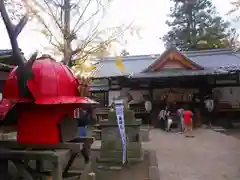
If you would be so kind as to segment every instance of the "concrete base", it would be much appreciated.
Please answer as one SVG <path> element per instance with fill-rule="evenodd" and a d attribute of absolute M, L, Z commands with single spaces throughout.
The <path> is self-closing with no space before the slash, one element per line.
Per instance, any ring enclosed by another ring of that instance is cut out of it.
<path fill-rule="evenodd" d="M 0 134 L 0 140 L 16 140 L 17 134 L 17 132 L 11 132 L 9 133 L 4 133 Z"/>
<path fill-rule="evenodd" d="M 122 164 L 122 153 L 120 157 L 101 157 L 101 156 L 97 158 L 97 162 L 102 163 L 109 163 L 118 164 Z M 127 162 L 128 164 L 141 162 L 142 161 L 144 160 L 144 154 L 142 150 L 140 157 L 127 157 Z"/>
<path fill-rule="evenodd" d="M 159 170 L 158 165 L 156 154 L 157 153 L 153 150 L 149 150 L 150 157 L 149 162 L 150 160 L 149 165 L 148 173 L 149 175 L 148 180 L 160 180 L 160 174 Z"/>

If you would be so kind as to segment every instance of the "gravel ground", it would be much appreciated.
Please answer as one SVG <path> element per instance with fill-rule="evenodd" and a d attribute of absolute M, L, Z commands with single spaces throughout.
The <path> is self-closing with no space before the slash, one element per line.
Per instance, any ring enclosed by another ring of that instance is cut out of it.
<path fill-rule="evenodd" d="M 199 129 L 194 131 L 195 138 L 186 138 L 180 134 L 172 133 L 167 133 L 157 129 L 150 130 L 150 141 L 142 145 L 147 149 L 152 149 L 156 151 L 158 166 L 160 173 L 160 179 L 163 180 L 240 180 L 240 142 L 237 138 L 223 134 L 223 133 L 216 132 L 210 129 Z"/>

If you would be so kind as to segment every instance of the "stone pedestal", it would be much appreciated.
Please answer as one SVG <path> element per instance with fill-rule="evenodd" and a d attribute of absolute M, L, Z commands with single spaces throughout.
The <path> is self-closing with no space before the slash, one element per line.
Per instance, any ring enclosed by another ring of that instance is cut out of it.
<path fill-rule="evenodd" d="M 108 113 L 108 119 L 107 119 L 100 121 L 100 125 L 102 130 L 102 140 L 100 152 L 100 156 L 98 160 L 101 162 L 106 162 L 121 163 L 122 161 L 122 143 L 118 127 L 116 115 L 115 111 L 113 111 Z M 140 128 L 141 122 L 140 120 L 136 120 L 134 116 L 134 111 L 129 110 L 125 110 L 124 113 L 125 125 L 125 129 L 127 141 L 127 162 L 141 161 L 143 158 L 143 154 L 141 145 L 140 134 Z"/>

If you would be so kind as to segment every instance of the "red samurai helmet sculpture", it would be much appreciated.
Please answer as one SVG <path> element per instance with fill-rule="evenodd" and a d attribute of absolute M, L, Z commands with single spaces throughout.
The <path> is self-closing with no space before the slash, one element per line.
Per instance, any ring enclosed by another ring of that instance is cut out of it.
<path fill-rule="evenodd" d="M 87 90 L 88 86 L 85 79 L 77 79 L 69 68 L 61 63 L 57 62 L 50 57 L 42 57 L 37 59 L 28 61 L 25 66 L 24 73 L 18 70 L 21 67 L 17 67 L 10 73 L 3 90 L 3 97 L 18 104 L 18 117 L 17 124 L 18 130 L 17 140 L 22 143 L 35 144 L 47 144 L 58 143 L 61 141 L 59 125 L 63 117 L 70 117 L 68 121 L 72 120 L 74 109 L 85 104 L 94 104 L 96 102 L 86 97 L 89 93 Z"/>
<path fill-rule="evenodd" d="M 90 94 L 85 90 L 89 87 L 84 78 L 79 80 L 75 77 L 70 69 L 66 66 L 61 63 L 56 62 L 55 60 L 50 57 L 40 57 L 32 62 L 28 61 L 26 65 L 29 69 L 26 70 L 30 73 L 26 77 L 22 77 L 25 85 L 24 88 L 19 81 L 18 67 L 15 68 L 9 75 L 4 87 L 3 92 L 4 97 L 14 102 L 33 102 L 36 104 L 70 104 L 89 103 L 88 98 L 85 98 Z M 20 74 L 21 77 L 25 74 Z"/>

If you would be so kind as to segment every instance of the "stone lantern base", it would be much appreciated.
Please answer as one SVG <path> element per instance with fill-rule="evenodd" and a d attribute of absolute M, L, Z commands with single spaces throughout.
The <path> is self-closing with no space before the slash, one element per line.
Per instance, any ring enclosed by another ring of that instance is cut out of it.
<path fill-rule="evenodd" d="M 100 121 L 100 125 L 102 130 L 102 142 L 100 152 L 100 156 L 98 159 L 99 162 L 120 163 L 122 163 L 122 158 L 123 152 L 122 143 L 118 127 L 116 115 L 115 111 L 108 113 L 108 120 L 106 120 Z M 140 129 L 141 121 L 136 120 L 134 115 L 134 111 L 129 110 L 125 110 L 124 112 L 125 124 L 125 129 L 127 141 L 127 155 L 126 155 L 128 163 L 135 162 L 143 160 L 143 152 L 141 144 L 140 133 Z"/>

